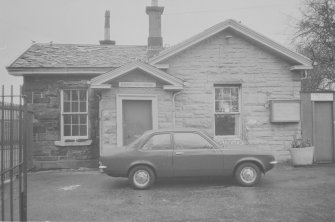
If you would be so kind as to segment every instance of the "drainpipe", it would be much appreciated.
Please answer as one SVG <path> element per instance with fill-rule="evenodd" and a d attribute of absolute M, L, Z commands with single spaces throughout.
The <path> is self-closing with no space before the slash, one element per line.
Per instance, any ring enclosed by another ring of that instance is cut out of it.
<path fill-rule="evenodd" d="M 176 96 L 180 94 L 182 91 L 177 91 L 179 92 L 173 92 L 172 96 L 173 110 L 173 128 L 175 128 L 175 124 L 176 126 L 175 121 L 176 109 L 175 100 Z"/>
<path fill-rule="evenodd" d="M 99 118 L 98 122 L 99 126 L 99 157 L 101 156 L 102 152 L 102 119 L 101 121 L 102 115 L 101 106 L 102 96 L 99 94 L 97 93 L 95 94 L 99 101 L 99 109 L 98 107 L 99 111 L 98 118 Z"/>

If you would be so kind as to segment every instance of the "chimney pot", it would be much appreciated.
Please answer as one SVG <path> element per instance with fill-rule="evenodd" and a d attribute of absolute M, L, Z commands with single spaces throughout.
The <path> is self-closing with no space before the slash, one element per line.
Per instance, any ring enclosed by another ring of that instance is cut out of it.
<path fill-rule="evenodd" d="M 99 41 L 100 43 L 100 45 L 115 45 L 115 41 L 110 40 L 110 11 L 108 10 L 106 10 L 105 14 L 105 18 L 104 35 L 104 40 Z"/>

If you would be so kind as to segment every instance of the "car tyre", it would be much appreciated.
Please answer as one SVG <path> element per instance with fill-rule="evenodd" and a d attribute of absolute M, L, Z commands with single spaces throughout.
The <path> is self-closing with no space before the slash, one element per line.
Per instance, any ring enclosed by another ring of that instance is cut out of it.
<path fill-rule="evenodd" d="M 152 169 L 146 166 L 137 166 L 132 169 L 131 170 L 129 174 L 129 180 L 134 189 L 137 189 L 142 190 L 147 189 L 154 184 L 155 180 L 155 175 Z"/>
<path fill-rule="evenodd" d="M 248 162 L 247 163 L 243 163 L 238 166 L 235 172 L 235 178 L 239 185 L 249 187 L 254 186 L 259 183 L 259 182 L 261 178 L 261 171 L 259 167 L 256 164 Z"/>

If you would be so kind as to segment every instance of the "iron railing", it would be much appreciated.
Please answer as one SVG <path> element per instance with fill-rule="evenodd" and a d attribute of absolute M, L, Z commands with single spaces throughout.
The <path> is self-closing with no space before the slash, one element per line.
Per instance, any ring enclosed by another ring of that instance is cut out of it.
<path fill-rule="evenodd" d="M 29 129 L 28 116 L 27 108 L 24 97 L 21 92 L 20 95 L 13 95 L 13 87 L 12 85 L 10 94 L 5 96 L 5 87 L 2 85 L 2 93 L 0 97 L 0 162 L 1 182 L 0 186 L 1 192 L 0 196 L 1 200 L 0 204 L 1 208 L 1 212 L 0 217 L 1 221 L 27 221 L 27 166 L 28 142 L 27 133 Z M 20 91 L 22 92 L 22 87 Z"/>

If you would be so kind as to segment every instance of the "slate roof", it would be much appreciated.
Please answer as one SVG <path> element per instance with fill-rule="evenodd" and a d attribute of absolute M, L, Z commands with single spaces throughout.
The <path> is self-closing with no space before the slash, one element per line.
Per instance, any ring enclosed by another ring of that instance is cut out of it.
<path fill-rule="evenodd" d="M 138 46 L 116 45 L 100 45 L 78 44 L 45 44 L 37 43 L 28 48 L 25 52 L 14 61 L 8 68 L 21 68 L 25 67 L 30 68 L 42 67 L 46 68 L 69 67 L 119 67 L 127 63 L 137 60 L 146 60 L 147 50 L 147 46 Z"/>

